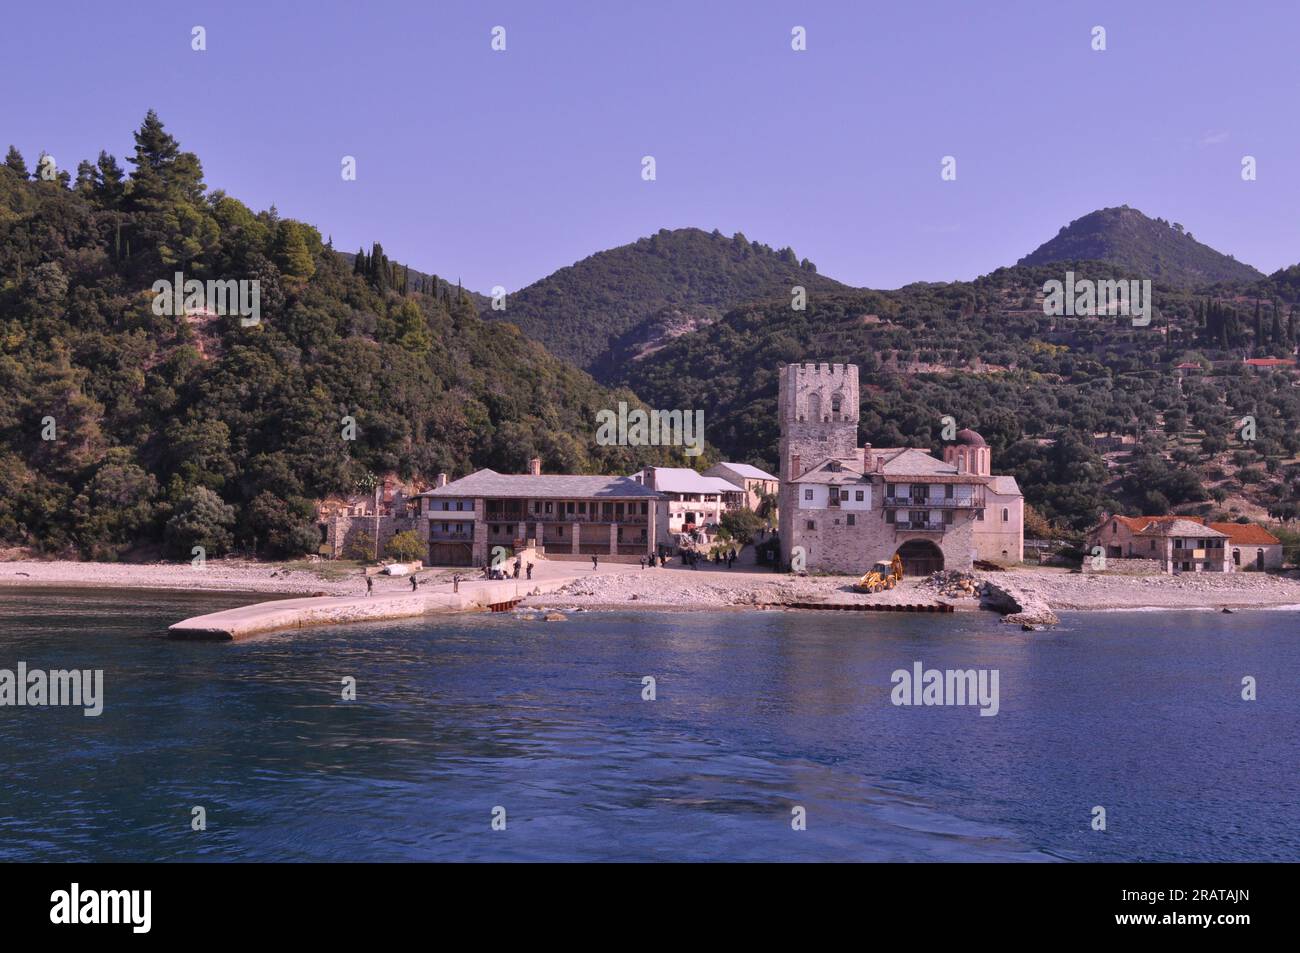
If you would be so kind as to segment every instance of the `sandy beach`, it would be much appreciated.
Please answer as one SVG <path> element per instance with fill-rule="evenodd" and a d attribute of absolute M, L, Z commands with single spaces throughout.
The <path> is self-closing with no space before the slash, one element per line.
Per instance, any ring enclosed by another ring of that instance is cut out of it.
<path fill-rule="evenodd" d="M 945 601 L 960 609 L 978 609 L 979 598 L 944 595 L 926 579 L 907 579 L 895 590 L 869 595 L 851 590 L 857 576 L 795 576 L 752 567 L 690 569 L 679 565 L 647 570 L 635 565 L 603 565 L 594 573 L 586 563 L 538 560 L 533 575 L 537 580 L 579 574 L 579 578 L 557 591 L 525 600 L 528 607 L 675 611 L 760 608 L 794 602 L 870 602 L 880 604 L 918 604 Z M 1019 569 L 974 574 L 977 581 L 1012 586 L 1060 611 L 1093 611 L 1127 609 L 1236 609 L 1300 607 L 1300 579 L 1261 573 L 1129 576 L 1089 575 L 1053 568 Z M 361 570 L 340 570 L 322 562 L 319 567 L 217 559 L 198 570 L 185 563 L 116 564 L 69 561 L 0 561 L 0 587 L 58 586 L 63 587 L 241 591 L 293 595 L 353 595 L 365 592 Z M 420 572 L 421 589 L 449 588 L 455 571 L 467 579 L 479 578 L 473 571 L 436 568 Z M 410 587 L 408 578 L 375 576 L 375 592 L 400 592 Z"/>

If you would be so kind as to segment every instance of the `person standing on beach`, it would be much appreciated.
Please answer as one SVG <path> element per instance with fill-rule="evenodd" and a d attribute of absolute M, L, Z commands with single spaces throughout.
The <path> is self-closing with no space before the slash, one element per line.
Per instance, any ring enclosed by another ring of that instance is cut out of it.
<path fill-rule="evenodd" d="M 592 559 L 593 571 L 597 571 L 598 567 L 598 556 L 593 553 Z"/>
<path fill-rule="evenodd" d="M 457 574 L 453 574 L 453 592 L 458 593 L 459 589 L 459 585 L 461 578 L 460 573 L 455 573 Z"/>
<path fill-rule="evenodd" d="M 416 576 L 413 574 L 411 577 L 411 589 L 413 592 L 417 591 L 418 583 Z"/>
<path fill-rule="evenodd" d="M 367 597 L 371 596 L 373 588 L 373 581 L 371 577 L 367 575 L 365 580 L 366 584 L 366 593 Z"/>
<path fill-rule="evenodd" d="M 643 555 L 639 560 L 640 567 L 643 571 L 646 567 L 646 560 Z"/>
<path fill-rule="evenodd" d="M 534 567 L 533 563 L 529 562 L 526 567 L 526 571 L 527 579 L 531 581 L 532 572 Z"/>

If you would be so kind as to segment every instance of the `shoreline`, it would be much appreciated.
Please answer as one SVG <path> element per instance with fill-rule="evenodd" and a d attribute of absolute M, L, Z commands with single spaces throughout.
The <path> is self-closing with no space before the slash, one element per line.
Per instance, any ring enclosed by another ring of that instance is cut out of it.
<path fill-rule="evenodd" d="M 913 605 L 948 603 L 958 612 L 979 610 L 983 601 L 979 597 L 945 594 L 924 578 L 905 579 L 896 589 L 869 596 L 852 591 L 856 576 L 795 576 L 747 567 L 691 569 L 677 566 L 649 569 L 623 565 L 603 566 L 595 573 L 570 563 L 538 560 L 533 581 L 543 583 L 565 576 L 564 585 L 523 599 L 520 610 L 679 612 L 702 611 L 811 611 L 782 605 L 789 602 Z M 1300 611 L 1300 578 L 1259 573 L 1159 575 L 1141 576 L 1084 574 L 1056 568 L 1015 568 L 1004 571 L 972 573 L 979 582 L 1013 589 L 1052 609 L 1063 612 L 1260 610 Z M 132 590 L 203 591 L 285 598 L 357 596 L 365 593 L 361 569 L 331 572 L 327 563 L 319 571 L 276 563 L 213 561 L 200 571 L 184 563 L 129 564 L 26 560 L 0 562 L 0 593 L 7 589 Z M 483 582 L 470 569 L 436 568 L 419 572 L 421 593 L 450 592 L 452 574 L 461 572 L 464 584 Z M 374 576 L 375 595 L 399 595 L 409 591 L 409 577 Z"/>

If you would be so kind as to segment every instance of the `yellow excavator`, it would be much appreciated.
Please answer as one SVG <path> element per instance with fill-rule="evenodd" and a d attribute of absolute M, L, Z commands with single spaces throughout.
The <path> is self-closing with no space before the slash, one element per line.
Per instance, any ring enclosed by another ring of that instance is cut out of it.
<path fill-rule="evenodd" d="M 903 580 L 903 564 L 900 556 L 895 553 L 891 562 L 877 562 L 868 573 L 861 577 L 859 583 L 853 588 L 868 593 L 874 593 L 893 588 Z"/>

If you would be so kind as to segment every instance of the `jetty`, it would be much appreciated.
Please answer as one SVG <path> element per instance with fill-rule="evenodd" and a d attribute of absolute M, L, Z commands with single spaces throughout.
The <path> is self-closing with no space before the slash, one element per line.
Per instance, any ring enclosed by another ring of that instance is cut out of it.
<path fill-rule="evenodd" d="M 513 606 L 530 594 L 554 591 L 578 577 L 569 576 L 537 580 L 518 580 L 492 581 L 473 579 L 462 580 L 456 592 L 449 586 L 440 586 L 436 590 L 336 597 L 327 596 L 278 599 L 193 617 L 171 625 L 168 631 L 170 639 L 232 641 L 270 632 L 312 626 L 410 618 L 430 614 L 475 611 L 500 611 Z"/>

